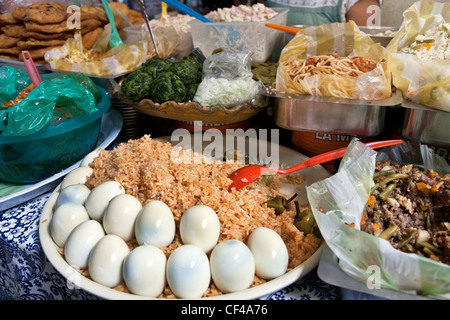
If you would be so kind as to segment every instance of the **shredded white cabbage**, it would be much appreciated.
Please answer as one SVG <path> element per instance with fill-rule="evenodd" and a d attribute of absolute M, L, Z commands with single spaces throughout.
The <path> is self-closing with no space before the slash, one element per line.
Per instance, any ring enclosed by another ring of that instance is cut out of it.
<path fill-rule="evenodd" d="M 194 101 L 204 106 L 211 106 L 222 105 L 227 107 L 250 101 L 255 98 L 261 87 L 261 83 L 258 82 L 249 77 L 241 77 L 231 80 L 220 78 L 209 77 L 202 80 L 195 94 Z"/>
<path fill-rule="evenodd" d="M 414 42 L 409 46 L 401 50 L 401 52 L 406 53 L 415 54 L 419 59 L 423 61 L 436 60 L 450 60 L 450 23 L 442 23 L 428 30 L 423 34 L 417 35 Z"/>

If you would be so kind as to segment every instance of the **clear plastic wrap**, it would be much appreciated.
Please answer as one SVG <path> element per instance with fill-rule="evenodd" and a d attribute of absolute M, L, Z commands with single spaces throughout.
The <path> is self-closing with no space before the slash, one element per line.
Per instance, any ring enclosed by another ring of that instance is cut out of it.
<path fill-rule="evenodd" d="M 236 53 L 224 51 L 212 55 L 205 60 L 203 64 L 203 77 L 193 100 L 204 106 L 209 106 L 222 105 L 226 107 L 231 107 L 246 102 L 259 103 L 256 101 L 260 98 L 259 92 L 264 85 L 259 81 L 254 80 L 251 70 L 251 53 Z"/>
<path fill-rule="evenodd" d="M 416 2 L 403 13 L 404 19 L 398 31 L 387 47 L 390 52 L 388 62 L 388 66 L 392 73 L 393 83 L 403 94 L 404 98 L 419 104 L 441 110 L 450 112 L 450 60 L 439 59 L 423 60 L 414 54 L 402 52 L 402 49 L 409 47 L 415 40 L 418 35 L 422 35 L 428 30 L 432 30 L 443 23 L 450 23 L 450 3 L 441 3 L 428 0 L 424 0 Z M 436 44 L 423 42 L 429 51 Z M 450 46 L 448 42 L 446 47 Z"/>
<path fill-rule="evenodd" d="M 355 22 L 351 21 L 346 23 L 335 23 L 308 27 L 300 30 L 290 42 L 283 49 L 280 57 L 276 80 L 276 91 L 281 92 L 295 94 L 327 96 L 366 100 L 375 100 L 389 98 L 391 94 L 391 80 L 390 73 L 387 69 L 387 51 L 380 44 L 373 41 L 370 36 L 360 31 Z M 350 59 L 359 57 L 357 62 L 371 62 L 375 68 L 361 73 L 359 69 L 357 76 L 345 74 L 343 67 L 333 65 L 322 72 L 309 75 L 301 79 L 293 76 L 290 70 L 308 62 L 309 57 L 329 56 Z"/>
<path fill-rule="evenodd" d="M 111 34 L 111 28 L 109 23 L 100 37 L 96 42 L 91 50 L 87 51 L 83 48 L 82 39 L 79 33 L 75 34 L 74 38 L 68 39 L 65 45 L 58 48 L 52 49 L 46 52 L 45 59 L 52 69 L 62 71 L 83 73 L 90 76 L 103 77 L 118 77 L 127 73 L 131 72 L 140 67 L 147 57 L 148 45 L 147 41 L 138 41 L 133 43 L 129 43 L 112 48 L 108 47 L 109 38 Z"/>

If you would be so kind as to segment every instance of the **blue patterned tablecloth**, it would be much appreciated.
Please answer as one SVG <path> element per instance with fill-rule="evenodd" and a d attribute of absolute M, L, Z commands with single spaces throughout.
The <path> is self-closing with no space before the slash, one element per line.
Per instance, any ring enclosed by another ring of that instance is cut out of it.
<path fill-rule="evenodd" d="M 75 289 L 67 285 L 67 281 L 60 273 L 56 271 L 46 257 L 39 239 L 39 222 L 41 212 L 51 193 L 50 191 L 19 206 L 0 212 L 0 300 L 64 300 L 68 299 L 81 300 L 89 300 L 99 298 L 81 289 Z M 338 288 L 328 284 L 319 279 L 316 268 L 307 275 L 295 283 L 283 289 L 261 298 L 269 300 L 334 300 L 338 299 L 339 292 Z"/>

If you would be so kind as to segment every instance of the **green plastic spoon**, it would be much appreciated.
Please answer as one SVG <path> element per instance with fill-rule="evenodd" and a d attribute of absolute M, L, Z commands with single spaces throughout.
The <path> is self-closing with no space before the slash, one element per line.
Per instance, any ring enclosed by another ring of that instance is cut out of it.
<path fill-rule="evenodd" d="M 110 8 L 107 0 L 102 0 L 102 3 L 105 10 L 105 12 L 111 24 L 112 28 L 112 32 L 109 41 L 111 48 L 122 45 L 124 44 L 120 37 L 120 36 L 115 25 L 114 15 L 113 14 L 111 8 Z"/>

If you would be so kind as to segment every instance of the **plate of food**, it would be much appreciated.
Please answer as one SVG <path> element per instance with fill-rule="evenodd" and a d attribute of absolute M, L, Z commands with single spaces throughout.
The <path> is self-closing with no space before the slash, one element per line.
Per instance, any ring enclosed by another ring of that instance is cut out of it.
<path fill-rule="evenodd" d="M 327 245 L 336 257 L 340 268 L 344 273 L 369 288 L 391 290 L 394 299 L 399 292 L 427 298 L 448 299 L 450 291 L 448 279 L 450 274 L 448 245 L 449 241 L 449 177 L 450 167 L 443 158 L 433 153 L 427 146 L 407 140 L 401 145 L 386 148 L 376 152 L 369 150 L 360 142 L 352 141 L 337 173 L 331 177 L 314 183 L 307 187 L 309 200 L 316 220 Z M 324 275 L 333 282 L 341 280 L 331 275 Z M 346 188 L 335 189 L 345 182 Z"/>
<path fill-rule="evenodd" d="M 265 177 L 239 190 L 227 191 L 230 181 L 226 176 L 244 163 L 233 160 L 237 155 L 245 153 L 234 147 L 225 152 L 216 152 L 217 157 L 210 158 L 210 141 L 194 142 L 193 135 L 187 134 L 186 145 L 181 145 L 173 138 L 153 139 L 147 136 L 121 144 L 111 151 L 103 151 L 91 163 L 87 174 L 70 173 L 73 185 L 64 181 L 55 189 L 45 205 L 40 221 L 39 230 L 42 247 L 48 259 L 57 271 L 84 290 L 105 299 L 168 299 L 172 298 L 209 299 L 255 299 L 288 286 L 318 265 L 323 243 L 315 228 L 304 232 L 299 229 L 305 215 L 309 213 L 305 190 L 305 186 L 330 175 L 322 166 L 314 166 L 293 175 Z M 105 196 L 96 191 L 109 185 L 112 189 L 106 206 L 111 208 L 114 199 L 129 198 L 136 204 L 132 218 L 119 224 L 128 228 L 127 232 L 119 231 L 112 221 L 118 221 L 105 210 L 99 209 L 104 214 L 97 215 L 90 209 L 92 199 Z M 59 206 L 75 205 L 64 201 L 67 188 L 92 189 L 77 207 L 81 212 L 78 226 L 66 226 L 70 230 L 70 235 L 58 229 Z M 266 146 L 279 155 L 279 161 L 270 162 L 289 166 L 308 158 L 290 148 L 244 136 L 244 146 Z M 141 262 L 158 258 L 140 258 L 135 253 L 154 250 L 159 258 L 158 270 L 143 272 L 160 276 L 152 281 L 140 274 L 143 269 Z M 220 261 L 225 261 L 227 248 L 239 248 L 243 251 L 230 251 L 241 257 L 233 262 L 238 272 L 230 273 L 220 269 Z M 76 234 L 82 234 L 88 224 L 97 225 L 98 235 L 89 238 L 96 239 L 94 246 L 85 245 Z M 264 258 L 264 263 L 258 262 L 264 248 L 271 248 L 279 261 Z M 100 253 L 110 240 L 117 243 L 113 248 L 121 248 L 119 253 Z M 151 233 L 151 219 L 167 226 L 160 232 Z M 133 280 L 133 274 L 138 275 L 139 283 L 158 283 L 157 287 L 140 288 Z M 74 252 L 83 252 L 82 247 L 89 248 L 79 262 L 71 258 Z M 151 208 L 157 208 L 167 218 L 152 218 Z M 98 272 L 105 261 L 112 268 L 105 272 Z M 182 277 L 178 272 L 187 264 L 199 267 L 184 269 Z M 277 215 L 275 208 L 280 200 L 283 208 Z M 113 255 L 122 257 L 117 264 L 110 259 Z M 189 234 L 202 235 L 198 240 L 190 238 Z M 150 239 L 158 233 L 165 239 Z M 257 159 L 264 162 L 269 158 L 265 156 Z M 204 221 L 205 229 L 199 226 L 199 221 Z M 194 220 L 196 210 L 199 218 Z M 250 154 L 243 159 L 253 158 Z M 187 292 L 197 292 L 190 296 Z"/>
<path fill-rule="evenodd" d="M 251 66 L 251 54 L 220 51 L 203 61 L 201 57 L 194 53 L 172 62 L 158 57 L 154 57 L 146 61 L 141 68 L 133 72 L 120 82 L 121 98 L 125 103 L 132 106 L 139 112 L 153 116 L 188 122 L 201 121 L 207 124 L 228 124 L 247 120 L 268 106 L 268 98 L 260 94 L 259 90 L 263 86 L 262 82 L 254 79 Z"/>
<path fill-rule="evenodd" d="M 275 86 L 267 94 L 275 98 L 274 116 L 277 124 L 285 128 L 297 131 L 329 132 L 363 136 L 375 136 L 382 133 L 387 106 L 393 106 L 401 103 L 403 97 L 392 89 L 390 72 L 387 67 L 387 50 L 375 42 L 352 22 L 313 26 L 303 29 L 285 46 L 280 57 Z"/>

